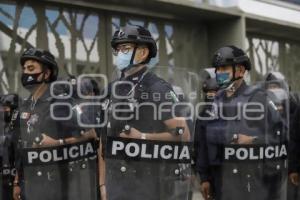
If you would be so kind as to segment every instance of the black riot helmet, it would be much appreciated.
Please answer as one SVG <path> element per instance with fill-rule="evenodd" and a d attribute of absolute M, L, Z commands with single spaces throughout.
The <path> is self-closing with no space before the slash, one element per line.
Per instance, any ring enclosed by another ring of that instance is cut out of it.
<path fill-rule="evenodd" d="M 237 65 L 241 65 L 245 67 L 246 70 L 251 70 L 251 63 L 249 58 L 242 49 L 238 48 L 234 46 L 226 46 L 217 50 L 214 54 L 212 62 L 212 65 L 215 69 L 215 73 L 219 67 L 231 66 L 232 68 L 233 75 L 230 79 L 230 74 L 226 73 L 216 73 L 216 77 L 218 85 L 223 89 L 226 88 L 232 88 L 234 81 L 235 81 L 240 79 L 244 77 L 235 77 L 235 74 Z"/>
<path fill-rule="evenodd" d="M 218 91 L 219 87 L 217 83 L 216 78 L 214 71 L 215 71 L 214 68 L 205 68 L 204 70 L 204 74 L 203 72 L 202 75 L 204 81 L 202 83 L 202 90 L 205 94 L 206 93 L 209 91 Z"/>
<path fill-rule="evenodd" d="M 31 48 L 27 50 L 21 55 L 20 62 L 21 66 L 24 66 L 24 64 L 27 60 L 32 59 L 37 61 L 43 64 L 43 67 L 46 67 L 51 70 L 51 75 L 49 79 L 49 82 L 53 82 L 53 81 L 57 80 L 58 72 L 58 66 L 55 60 L 55 58 L 49 51 L 41 49 L 33 48 Z"/>
<path fill-rule="evenodd" d="M 18 106 L 20 100 L 18 95 L 16 94 L 8 94 L 6 95 L 5 95 L 1 97 L 1 101 L 2 105 L 10 107 L 11 109 L 15 109 L 19 107 Z"/>
<path fill-rule="evenodd" d="M 94 79 L 88 78 L 83 78 L 82 80 L 81 78 L 80 87 L 81 93 L 84 95 L 92 94 L 98 96 L 96 95 L 100 95 L 100 90 L 97 83 Z"/>
<path fill-rule="evenodd" d="M 265 79 L 265 84 L 267 89 L 272 89 L 281 88 L 285 90 L 290 90 L 291 88 L 289 87 L 284 75 L 280 72 L 276 71 L 274 71 L 266 74 Z"/>
<path fill-rule="evenodd" d="M 202 89 L 204 93 L 206 93 L 210 91 L 218 91 L 219 87 L 215 78 L 211 78 L 209 79 L 208 79 L 204 81 L 203 82 Z"/>
<path fill-rule="evenodd" d="M 3 95 L 0 100 L 1 102 L 0 110 L 1 114 L 1 119 L 3 116 L 3 119 L 5 123 L 9 123 L 11 120 L 12 115 L 18 107 L 19 103 L 20 100 L 18 95 L 16 94 L 6 94 L 8 95 Z"/>
<path fill-rule="evenodd" d="M 213 68 L 205 68 L 203 73 L 201 73 L 202 81 L 203 79 L 202 86 L 202 90 L 204 94 L 204 98 L 205 102 L 213 102 L 215 97 L 216 92 L 219 90 L 219 85 L 217 84 L 216 77 L 215 72 L 214 74 L 215 69 Z"/>
<path fill-rule="evenodd" d="M 286 101 L 289 97 L 289 91 L 290 89 L 286 81 L 285 77 L 282 73 L 277 71 L 278 72 L 270 72 L 266 74 L 265 79 L 265 85 L 267 90 L 269 91 L 268 94 L 273 102 L 274 102 L 276 106 L 281 106 L 285 107 L 285 103 Z"/>
<path fill-rule="evenodd" d="M 115 32 L 111 41 L 111 45 L 114 50 L 116 48 L 118 44 L 127 43 L 133 43 L 139 45 L 139 44 L 143 45 L 147 45 L 149 49 L 149 54 L 148 58 L 145 62 L 145 63 L 149 62 L 150 59 L 155 57 L 157 53 L 157 47 L 156 43 L 151 34 L 147 29 L 141 26 L 129 25 L 126 26 L 121 28 Z M 135 49 L 133 55 L 134 56 L 135 54 Z"/>
<path fill-rule="evenodd" d="M 266 74 L 265 79 L 267 88 L 270 87 L 275 87 L 275 86 L 279 88 L 285 88 L 287 83 L 286 82 L 285 76 L 280 72 L 276 71 L 276 72 L 274 71 L 272 72 L 270 72 Z"/>
<path fill-rule="evenodd" d="M 268 81 L 285 81 L 285 76 L 280 72 L 270 72 L 266 75 L 265 80 Z"/>
<path fill-rule="evenodd" d="M 244 66 L 246 70 L 250 71 L 251 69 L 251 63 L 249 58 L 243 50 L 234 46 L 230 45 L 232 46 L 226 46 L 219 49 L 214 53 L 212 64 L 213 67 L 216 68 L 223 66 L 227 66 L 229 65 L 234 67 L 239 64 Z"/>

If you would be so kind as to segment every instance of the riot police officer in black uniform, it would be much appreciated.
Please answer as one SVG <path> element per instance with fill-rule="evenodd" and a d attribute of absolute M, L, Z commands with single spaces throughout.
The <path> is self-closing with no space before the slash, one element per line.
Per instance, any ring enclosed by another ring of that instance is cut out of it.
<path fill-rule="evenodd" d="M 155 200 L 164 199 L 186 199 L 187 189 L 182 193 L 178 190 L 174 190 L 176 183 L 182 184 L 180 189 L 184 189 L 184 181 L 180 180 L 180 170 L 177 163 L 169 163 L 166 161 L 150 161 L 155 157 L 152 150 L 148 149 L 148 145 L 165 148 L 164 142 L 173 141 L 174 143 L 184 141 L 189 141 L 190 137 L 190 131 L 184 118 L 180 117 L 172 116 L 171 112 L 172 106 L 178 99 L 170 84 L 149 71 L 147 66 L 151 58 L 155 57 L 157 53 L 156 43 L 147 29 L 139 26 L 126 26 L 115 32 L 111 42 L 112 47 L 116 56 L 116 64 L 118 69 L 122 72 L 121 78 L 110 84 L 106 101 L 109 110 L 107 140 L 107 144 L 105 149 L 106 177 L 106 181 L 107 199 L 114 200 L 120 199 L 125 200 L 151 199 Z M 116 146 L 110 144 L 130 145 L 134 145 L 135 149 L 145 147 L 149 155 L 144 154 L 137 158 L 130 159 L 129 152 L 125 149 L 122 153 L 115 155 Z M 156 118 L 155 111 L 163 103 L 167 103 L 164 108 L 168 111 L 161 112 L 161 117 Z M 172 148 L 171 143 L 167 148 Z M 123 112 L 119 111 L 123 108 Z"/>
<path fill-rule="evenodd" d="M 265 79 L 266 83 L 266 88 L 269 95 L 270 96 L 277 107 L 279 112 L 280 112 L 284 111 L 282 110 L 290 109 L 288 112 L 292 115 L 289 117 L 293 117 L 294 113 L 297 109 L 296 100 L 297 97 L 292 94 L 288 89 L 289 87 L 285 79 L 284 75 L 279 72 L 271 72 L 266 75 Z M 291 119 L 290 121 L 290 131 L 292 131 L 291 125 L 294 123 Z M 290 108 L 286 107 L 283 106 L 290 105 Z M 285 104 L 286 101 L 289 101 L 289 104 Z M 287 113 L 286 111 L 282 113 Z M 291 132 L 290 133 L 291 136 Z"/>
<path fill-rule="evenodd" d="M 21 79 L 23 87 L 29 91 L 30 95 L 19 108 L 18 113 L 18 117 L 15 123 L 14 132 L 17 142 L 17 175 L 13 184 L 21 186 L 19 187 L 14 187 L 14 199 L 26 199 L 30 200 L 41 199 L 96 199 L 95 183 L 91 177 L 82 177 L 83 170 L 88 169 L 88 163 L 83 160 L 95 155 L 96 150 L 92 149 L 87 150 L 85 141 L 96 137 L 94 129 L 87 129 L 79 126 L 77 118 L 83 116 L 79 106 L 73 104 L 73 100 L 68 96 L 64 98 L 64 94 L 54 97 L 51 85 L 57 78 L 58 72 L 58 67 L 54 57 L 49 51 L 40 49 L 31 48 L 25 51 L 21 56 L 20 61 L 22 68 L 22 75 Z M 89 154 L 85 154 L 88 150 Z"/>
<path fill-rule="evenodd" d="M 83 123 L 85 123 L 88 127 L 92 127 L 94 128 L 98 138 L 102 141 L 103 140 L 104 141 L 105 140 L 105 136 L 102 131 L 103 127 L 100 123 L 103 123 L 104 115 L 101 104 L 100 103 L 100 99 L 98 98 L 100 94 L 100 89 L 98 84 L 96 80 L 92 78 L 86 77 L 75 80 L 74 78 L 70 79 L 74 81 L 71 82 L 77 82 L 75 83 L 79 84 L 80 95 L 78 95 L 78 91 L 76 91 L 77 95 L 77 102 L 81 102 L 83 103 L 81 107 L 81 108 L 85 114 L 86 120 L 83 119 Z M 104 156 L 102 152 L 103 149 L 101 145 L 100 146 L 99 150 L 98 163 L 97 174 L 95 174 L 95 170 L 90 170 L 91 174 L 91 176 L 94 175 L 98 175 L 100 181 L 100 174 L 104 173 L 104 169 L 101 168 Z M 101 187 L 103 187 L 103 185 L 104 181 L 101 180 L 103 182 L 99 182 L 98 188 L 99 194 L 100 199 L 105 200 L 105 193 L 103 194 L 104 191 L 100 192 Z M 85 98 L 84 99 L 80 98 L 80 96 Z M 78 88 L 77 85 L 76 88 Z"/>
<path fill-rule="evenodd" d="M 200 160 L 197 158 L 203 158 L 203 156 L 197 156 L 200 151 L 202 152 L 202 150 L 198 149 L 203 147 L 204 146 L 200 144 L 203 142 L 205 143 L 205 139 L 201 137 L 205 136 L 204 132 L 205 130 L 205 120 L 200 120 L 210 115 L 211 108 L 211 104 L 214 100 L 214 98 L 218 90 L 218 85 L 216 81 L 214 70 L 214 68 L 206 68 L 204 71 L 205 75 L 204 76 L 204 80 L 202 83 L 202 91 L 204 95 L 204 102 L 208 104 L 203 104 L 201 111 L 198 115 L 197 121 L 196 121 L 194 141 L 195 161 L 197 162 Z M 204 181 L 204 178 L 200 179 Z M 204 164 L 207 163 L 208 162 L 204 162 Z"/>
<path fill-rule="evenodd" d="M 285 77 L 282 73 L 278 72 L 270 72 L 265 76 L 265 80 L 267 85 L 267 89 L 276 97 L 278 102 L 279 110 L 288 109 L 289 119 L 289 125 L 290 129 L 289 134 L 290 138 L 289 143 L 289 167 L 288 171 L 290 180 L 288 184 L 288 195 L 287 200 L 295 200 L 299 198 L 299 184 L 300 162 L 299 164 L 300 156 L 299 146 L 300 140 L 300 134 L 297 132 L 300 128 L 300 121 L 299 123 L 300 115 L 300 102 L 299 95 L 291 90 L 290 87 L 288 92 L 283 84 L 287 84 Z M 283 101 L 289 101 L 289 108 L 283 106 L 287 105 Z"/>
<path fill-rule="evenodd" d="M 211 116 L 212 105 L 211 104 L 214 100 L 214 99 L 219 87 L 216 81 L 215 72 L 214 68 L 205 69 L 206 78 L 205 76 L 202 86 L 202 90 L 204 94 L 204 100 L 207 104 L 203 106 L 202 110 L 199 114 L 196 122 L 195 131 L 195 135 L 194 146 L 195 150 L 196 170 L 200 174 L 201 187 L 200 189 L 204 196 L 208 196 L 209 191 L 209 185 L 210 185 L 209 181 L 211 177 L 209 170 L 207 151 L 206 129 L 207 117 Z"/>
<path fill-rule="evenodd" d="M 212 118 L 207 122 L 206 126 L 207 152 L 209 171 L 203 173 L 201 169 L 198 171 L 204 176 L 211 176 L 206 185 L 205 199 L 210 199 L 212 194 L 216 200 L 222 199 L 226 200 L 247 199 L 285 199 L 286 164 L 287 150 L 287 128 L 281 116 L 273 102 L 269 99 L 266 93 L 261 86 L 247 86 L 244 80 L 245 73 L 251 69 L 251 63 L 244 51 L 234 46 L 226 46 L 217 50 L 213 58 L 213 67 L 215 67 L 216 79 L 220 89 L 215 98 L 212 113 Z"/>
<path fill-rule="evenodd" d="M 93 77 L 88 77 L 84 74 L 76 78 L 74 75 L 70 75 L 66 78 L 60 78 L 55 86 L 53 90 L 56 95 L 63 94 L 72 94 L 75 104 L 79 105 L 81 109 L 85 116 L 80 118 L 80 123 L 90 128 L 94 128 L 96 132 L 97 136 L 100 140 L 104 140 L 105 136 L 102 131 L 103 125 L 100 124 L 103 123 L 104 115 L 99 97 L 100 93 L 100 88 L 98 83 Z M 91 166 L 98 167 L 98 170 L 95 170 L 99 173 L 96 175 L 100 176 L 100 171 L 105 170 L 99 166 L 103 166 L 102 165 L 104 154 L 103 156 L 101 144 L 99 149 L 98 166 L 90 165 L 90 175 L 96 176 L 95 171 Z M 100 184 L 103 188 L 103 184 L 99 183 L 97 190 L 100 191 Z M 94 163 L 94 157 L 93 159 L 87 162 Z M 102 195 L 98 195 L 99 197 Z"/>
<path fill-rule="evenodd" d="M 99 108 L 98 104 L 99 98 L 95 98 L 98 97 L 100 94 L 100 90 L 98 84 L 94 79 L 85 77 L 87 78 L 84 78 L 80 79 L 80 85 L 81 95 L 88 99 L 82 100 L 87 104 L 81 109 L 85 110 L 85 112 L 89 121 L 90 124 L 92 124 L 96 125 L 100 123 L 101 119 L 101 110 L 97 108 Z M 91 103 L 91 105 L 88 105 L 88 103 Z M 98 132 L 98 136 L 100 136 L 99 134 Z"/>
<path fill-rule="evenodd" d="M 14 94 L 8 94 L 1 97 L 1 124 L 1 131 L 3 131 L 3 135 L 1 135 L 1 143 L 0 147 L 2 151 L 1 155 L 2 159 L 1 168 L 1 188 L 2 190 L 1 195 L 2 199 L 13 199 L 12 195 L 13 193 L 13 183 L 16 172 L 14 163 L 15 163 L 14 155 L 12 127 L 11 121 L 12 115 L 17 108 L 19 103 L 18 95 Z"/>

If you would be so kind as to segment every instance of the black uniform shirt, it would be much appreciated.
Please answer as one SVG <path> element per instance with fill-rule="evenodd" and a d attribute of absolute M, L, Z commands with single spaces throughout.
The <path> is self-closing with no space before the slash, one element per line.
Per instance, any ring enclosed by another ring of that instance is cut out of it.
<path fill-rule="evenodd" d="M 58 105 L 53 108 L 52 111 L 53 116 L 51 116 L 51 104 L 56 103 L 62 102 L 62 100 L 55 100 L 51 97 L 49 89 L 47 90 L 44 95 L 34 102 L 31 97 L 26 100 L 20 108 L 19 114 L 20 126 L 20 136 L 23 141 L 23 144 L 28 147 L 32 146 L 33 143 L 36 138 L 41 136 L 41 134 L 44 134 L 55 139 L 61 139 L 70 137 L 75 136 L 79 136 L 81 130 L 73 115 L 75 115 L 76 106 L 72 105 L 71 100 L 64 100 L 63 104 L 64 103 L 69 103 L 70 107 L 66 105 Z M 66 117 L 70 114 L 72 114 L 72 118 L 67 120 L 56 120 L 52 117 Z"/>
<path fill-rule="evenodd" d="M 15 145 L 17 150 L 16 155 L 17 160 L 16 163 L 16 167 L 21 170 L 22 162 L 22 156 L 21 158 L 23 148 L 32 148 L 34 143 L 38 144 L 42 139 L 42 133 L 54 139 L 61 139 L 80 136 L 82 131 L 87 131 L 80 127 L 77 121 L 77 112 L 81 112 L 80 111 L 79 107 L 73 104 L 72 98 L 68 99 L 56 99 L 52 98 L 50 94 L 49 88 L 35 103 L 30 96 L 24 103 L 20 106 L 18 116 L 14 123 L 14 127 L 13 134 Z M 69 115 L 73 116 L 70 118 L 65 120 L 61 120 L 55 119 L 51 115 L 51 103 L 53 106 L 54 103 L 58 104 L 52 109 L 52 115 L 57 118 L 68 117 Z"/>
<path fill-rule="evenodd" d="M 114 119 L 111 114 L 110 120 L 112 131 L 111 133 L 115 136 L 118 135 L 127 124 L 143 132 L 150 133 L 157 133 L 167 131 L 165 126 L 164 121 L 173 118 L 171 110 L 173 104 L 177 100 L 172 88 L 171 85 L 151 72 L 147 72 L 147 68 L 144 68 L 136 73 L 120 80 L 130 82 L 133 84 L 123 83 L 125 84 L 117 84 L 117 86 L 111 89 L 116 91 L 110 93 L 112 104 L 123 102 L 124 104 L 118 108 L 126 109 L 130 112 L 123 113 L 125 112 L 115 113 L 115 115 L 119 117 L 128 117 L 127 120 L 120 120 Z M 162 103 L 166 104 L 160 108 L 168 111 L 161 112 L 159 107 Z M 128 97 L 130 98 L 117 98 L 112 94 L 116 94 L 119 96 Z"/>

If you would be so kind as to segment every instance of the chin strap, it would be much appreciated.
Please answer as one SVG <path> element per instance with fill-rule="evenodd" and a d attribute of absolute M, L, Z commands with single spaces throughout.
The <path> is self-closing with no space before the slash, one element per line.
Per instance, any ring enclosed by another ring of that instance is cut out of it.
<path fill-rule="evenodd" d="M 130 64 L 125 68 L 121 71 L 121 77 L 123 77 L 125 73 L 126 72 L 131 69 L 131 68 L 141 66 L 139 65 L 150 63 L 146 61 L 148 60 L 143 61 L 139 63 L 134 64 L 134 60 L 137 48 L 138 47 L 134 47 L 134 49 L 131 57 Z"/>
<path fill-rule="evenodd" d="M 233 76 L 230 81 L 228 85 L 229 86 L 224 86 L 222 87 L 221 85 L 221 88 L 225 88 L 223 89 L 228 90 L 234 92 L 235 92 L 236 89 L 234 85 L 236 83 L 234 82 L 241 79 L 244 77 L 237 77 L 236 79 L 235 75 L 236 69 L 236 65 L 232 65 Z"/>
<path fill-rule="evenodd" d="M 135 46 L 132 54 L 130 62 L 130 66 L 134 65 L 134 62 L 133 64 L 135 55 L 137 48 L 136 46 Z"/>
<path fill-rule="evenodd" d="M 236 69 L 236 65 L 234 65 L 232 66 L 233 72 L 233 76 L 231 80 L 231 82 L 233 82 L 242 78 L 244 77 L 240 77 L 242 76 L 236 78 L 235 75 Z"/>

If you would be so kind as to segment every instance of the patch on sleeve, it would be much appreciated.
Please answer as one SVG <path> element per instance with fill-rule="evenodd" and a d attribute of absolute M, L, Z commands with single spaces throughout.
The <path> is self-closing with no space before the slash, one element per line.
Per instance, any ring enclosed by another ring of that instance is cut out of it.
<path fill-rule="evenodd" d="M 276 106 L 272 100 L 270 100 L 269 103 L 273 109 L 277 111 L 278 110 Z"/>
<path fill-rule="evenodd" d="M 179 100 L 177 96 L 174 91 L 170 91 L 169 93 L 174 103 L 180 102 L 179 101 Z"/>

